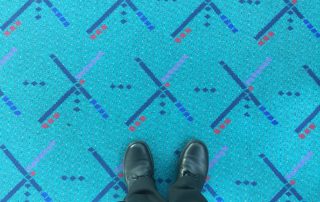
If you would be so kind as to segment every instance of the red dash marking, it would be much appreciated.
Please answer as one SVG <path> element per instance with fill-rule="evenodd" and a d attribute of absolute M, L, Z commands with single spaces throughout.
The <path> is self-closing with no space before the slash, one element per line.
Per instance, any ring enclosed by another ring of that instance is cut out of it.
<path fill-rule="evenodd" d="M 171 84 L 167 82 L 166 84 L 165 82 L 165 87 L 169 87 L 170 85 Z"/>
<path fill-rule="evenodd" d="M 175 38 L 175 42 L 178 43 L 182 42 L 181 41 L 181 39 L 179 38 Z"/>
<path fill-rule="evenodd" d="M 309 128 L 313 130 L 316 128 L 315 123 L 314 125 L 313 123 L 309 125 Z"/>
<path fill-rule="evenodd" d="M 136 122 L 135 123 L 136 126 L 140 126 L 142 124 L 138 121 Z"/>
<path fill-rule="evenodd" d="M 224 123 L 223 125 L 222 123 L 220 126 L 221 129 L 224 129 L 225 127 Z"/>
<path fill-rule="evenodd" d="M 141 116 L 140 119 L 142 122 L 146 120 L 146 117 L 145 116 Z"/>
<path fill-rule="evenodd" d="M 54 121 L 54 120 L 50 118 L 49 120 L 48 118 L 48 123 L 52 124 Z"/>
<path fill-rule="evenodd" d="M 260 46 L 261 46 L 265 43 L 263 41 L 259 41 L 258 44 Z"/>
<path fill-rule="evenodd" d="M 134 126 L 130 126 L 129 129 L 129 130 L 133 132 L 134 130 L 135 132 L 135 127 Z"/>
<path fill-rule="evenodd" d="M 119 173 L 118 176 L 120 178 L 121 178 L 125 175 L 123 173 Z"/>
<path fill-rule="evenodd" d="M 96 39 L 96 35 L 92 35 L 89 37 L 93 40 Z"/>
<path fill-rule="evenodd" d="M 48 124 L 44 123 L 43 125 L 42 123 L 42 128 L 48 128 L 49 127 Z"/>
<path fill-rule="evenodd" d="M 186 34 L 185 33 L 181 33 L 180 36 L 181 38 L 185 38 L 186 36 Z"/>
<path fill-rule="evenodd" d="M 190 33 L 192 30 L 190 28 L 186 28 L 185 31 L 186 33 Z"/>
<path fill-rule="evenodd" d="M 271 37 L 274 36 L 274 32 L 270 32 L 267 34 Z"/>
<path fill-rule="evenodd" d="M 57 119 L 61 116 L 60 115 L 59 113 L 55 113 L 53 117 Z"/>
<path fill-rule="evenodd" d="M 264 36 L 263 38 L 266 42 L 267 40 L 268 42 L 269 38 L 268 36 Z"/>
<path fill-rule="evenodd" d="M 221 131 L 217 129 L 214 129 L 214 133 L 217 134 L 219 134 Z"/>
<path fill-rule="evenodd" d="M 250 86 L 248 87 L 249 91 L 253 91 L 254 89 L 254 87 L 252 86 Z"/>
<path fill-rule="evenodd" d="M 295 180 L 291 180 L 289 183 L 292 185 L 294 185 L 296 183 Z"/>
<path fill-rule="evenodd" d="M 10 30 L 13 31 L 16 29 L 14 26 L 10 26 Z"/>
<path fill-rule="evenodd" d="M 299 138 L 302 139 L 306 138 L 305 137 L 305 135 L 303 134 L 299 134 Z"/>
<path fill-rule="evenodd" d="M 10 33 L 9 31 L 5 31 L 4 33 L 7 37 L 8 35 L 9 37 Z"/>
<path fill-rule="evenodd" d="M 35 174 L 35 171 L 33 171 L 29 174 L 32 176 L 35 176 L 36 172 Z"/>
<path fill-rule="evenodd" d="M 103 25 L 101 26 L 102 30 L 106 30 L 107 28 L 107 26 L 105 25 Z"/>
<path fill-rule="evenodd" d="M 231 120 L 230 119 L 226 119 L 224 122 L 227 124 L 230 124 L 231 122 Z"/>
<path fill-rule="evenodd" d="M 80 80 L 79 82 L 81 85 L 85 83 L 85 80 L 81 79 L 83 80 Z"/>
<path fill-rule="evenodd" d="M 21 24 L 21 21 L 17 21 L 14 23 L 18 26 L 22 25 Z"/>
<path fill-rule="evenodd" d="M 97 31 L 96 29 L 96 34 L 98 35 L 102 33 L 102 31 L 98 29 Z"/>
<path fill-rule="evenodd" d="M 311 131 L 309 129 L 305 129 L 304 133 L 305 132 L 307 134 L 309 134 Z"/>

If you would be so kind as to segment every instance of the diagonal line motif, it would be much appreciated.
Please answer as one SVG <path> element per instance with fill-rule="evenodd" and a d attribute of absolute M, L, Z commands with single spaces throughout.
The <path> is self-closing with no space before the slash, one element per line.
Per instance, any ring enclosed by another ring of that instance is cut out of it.
<path fill-rule="evenodd" d="M 276 176 L 284 185 L 284 187 L 277 193 L 274 196 L 270 201 L 271 202 L 275 202 L 279 200 L 288 190 L 298 199 L 296 200 L 302 201 L 303 199 L 303 198 L 296 190 L 292 185 L 295 183 L 289 183 L 286 179 L 274 165 L 264 154 L 260 154 L 259 156 L 264 162 L 271 170 Z"/>
<path fill-rule="evenodd" d="M 29 0 L 19 8 L 13 15 L 0 26 L 0 29 L 3 31 L 5 31 L 10 25 L 11 24 L 20 17 L 20 15 L 28 9 L 36 0 Z M 59 19 L 64 26 L 67 27 L 68 27 L 70 23 L 69 23 L 56 7 L 53 6 L 52 2 L 48 0 L 44 0 L 45 3 Z"/>
<path fill-rule="evenodd" d="M 1 200 L 1 202 L 5 202 L 9 200 L 27 181 L 40 193 L 44 201 L 51 202 L 52 200 L 46 192 L 42 190 L 42 187 L 36 182 L 34 178 L 31 177 L 21 164 L 13 155 L 7 148 L 5 145 L 1 145 L 0 148 L 3 152 L 14 165 L 21 174 L 22 174 L 24 178 Z"/>
<path fill-rule="evenodd" d="M 106 172 L 112 179 L 98 194 L 93 200 L 93 202 L 96 202 L 101 200 L 110 190 L 113 187 L 117 184 L 119 184 L 120 188 L 126 193 L 127 193 L 127 189 L 125 185 L 121 182 L 119 178 L 112 170 L 108 164 L 104 161 L 100 155 L 95 149 L 91 147 L 88 150 L 102 167 Z"/>
<path fill-rule="evenodd" d="M 271 115 L 256 97 L 238 76 L 224 61 L 220 61 L 220 64 L 224 69 L 232 78 L 242 90 L 242 91 L 239 96 L 236 97 L 232 102 L 216 119 L 211 125 L 211 129 L 215 129 L 222 120 L 230 113 L 232 109 L 238 105 L 242 99 L 248 96 L 250 97 L 250 98 L 256 106 L 273 125 L 277 125 L 278 121 Z"/>
<path fill-rule="evenodd" d="M 155 26 L 151 24 L 151 23 L 143 13 L 143 12 L 139 10 L 135 4 L 130 0 L 117 0 L 110 8 L 106 10 L 104 14 L 97 20 L 86 30 L 87 34 L 94 34 L 91 36 L 94 36 L 93 39 L 95 38 L 94 31 L 95 30 L 99 30 L 98 27 L 118 8 L 122 5 L 128 5 L 131 9 L 137 16 L 145 25 L 148 29 L 150 31 L 152 31 L 155 27 Z"/>
<path fill-rule="evenodd" d="M 151 70 L 140 58 L 136 58 L 135 60 L 144 71 L 157 86 L 158 88 L 155 92 L 155 93 L 151 95 L 143 105 L 131 116 L 130 117 L 125 123 L 128 126 L 134 122 L 134 120 L 138 118 L 143 112 L 143 111 L 147 109 L 158 96 L 162 93 L 164 93 L 170 100 L 179 110 L 189 122 L 193 122 L 193 118 L 190 114 L 184 107 L 171 92 L 166 86 L 166 84 L 163 84 L 154 74 Z"/>
<path fill-rule="evenodd" d="M 38 121 L 42 123 L 62 104 L 66 101 L 69 96 L 76 92 L 81 92 L 82 95 L 88 100 L 90 104 L 92 104 L 103 119 L 107 119 L 109 116 L 106 112 L 106 110 L 102 108 L 102 106 L 94 99 L 92 97 L 89 93 L 78 81 L 69 71 L 57 57 L 53 54 L 51 54 L 50 57 L 59 68 L 66 76 L 73 85 L 69 90 L 67 90 L 65 94 L 51 107 L 40 117 Z"/>

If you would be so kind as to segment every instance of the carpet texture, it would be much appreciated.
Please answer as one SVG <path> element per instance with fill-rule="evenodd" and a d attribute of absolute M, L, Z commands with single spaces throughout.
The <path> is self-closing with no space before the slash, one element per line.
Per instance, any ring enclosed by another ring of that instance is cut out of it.
<path fill-rule="evenodd" d="M 210 202 L 229 202 L 294 201 L 315 202 L 320 201 L 320 132 L 320 51 L 320 4 L 315 0 L 187 0 L 63 0 L 0 0 L 0 7 L 0 111 L 0 201 L 34 202 L 43 201 L 71 202 L 104 201 L 118 201 L 123 199 L 127 190 L 123 180 L 122 161 L 126 146 L 133 140 L 144 140 L 151 146 L 156 166 L 156 183 L 162 195 L 166 198 L 168 186 L 175 181 L 179 153 L 190 139 L 200 139 L 208 145 L 210 152 L 210 172 L 203 192 Z"/>

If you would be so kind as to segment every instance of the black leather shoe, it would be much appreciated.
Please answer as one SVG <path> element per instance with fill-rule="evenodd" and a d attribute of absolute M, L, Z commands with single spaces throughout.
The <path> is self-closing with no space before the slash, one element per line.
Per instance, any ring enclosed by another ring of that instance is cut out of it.
<path fill-rule="evenodd" d="M 195 140 L 190 142 L 189 142 L 181 154 L 180 159 L 180 166 L 178 178 L 184 177 L 185 176 L 189 176 L 194 177 L 198 180 L 204 183 L 208 173 L 209 161 L 209 157 L 208 150 L 206 146 L 203 142 Z M 201 187 L 202 188 L 203 184 Z"/>
<path fill-rule="evenodd" d="M 140 178 L 147 177 L 149 177 L 153 179 L 154 173 L 154 165 L 151 153 L 146 143 L 138 141 L 139 142 L 134 142 L 129 145 L 126 152 L 124 162 L 124 175 L 129 191 L 131 186 L 131 185 Z"/>

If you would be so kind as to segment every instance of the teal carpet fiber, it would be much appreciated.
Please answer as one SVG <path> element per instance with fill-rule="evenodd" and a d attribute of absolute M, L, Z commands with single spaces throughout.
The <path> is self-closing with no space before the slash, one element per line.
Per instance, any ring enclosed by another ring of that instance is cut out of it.
<path fill-rule="evenodd" d="M 148 142 L 153 153 L 156 171 L 155 180 L 160 193 L 167 199 L 168 188 L 176 179 L 178 158 L 184 145 L 191 139 L 200 139 L 206 143 L 210 151 L 210 169 L 206 183 L 202 190 L 209 202 L 297 202 L 320 202 L 320 65 L 320 3 L 314 0 L 120 0 L 0 0 L 0 201 L 27 202 L 83 202 L 96 201 L 109 202 L 120 201 L 125 197 L 127 190 L 123 177 L 123 155 L 128 144 L 136 139 Z"/>

